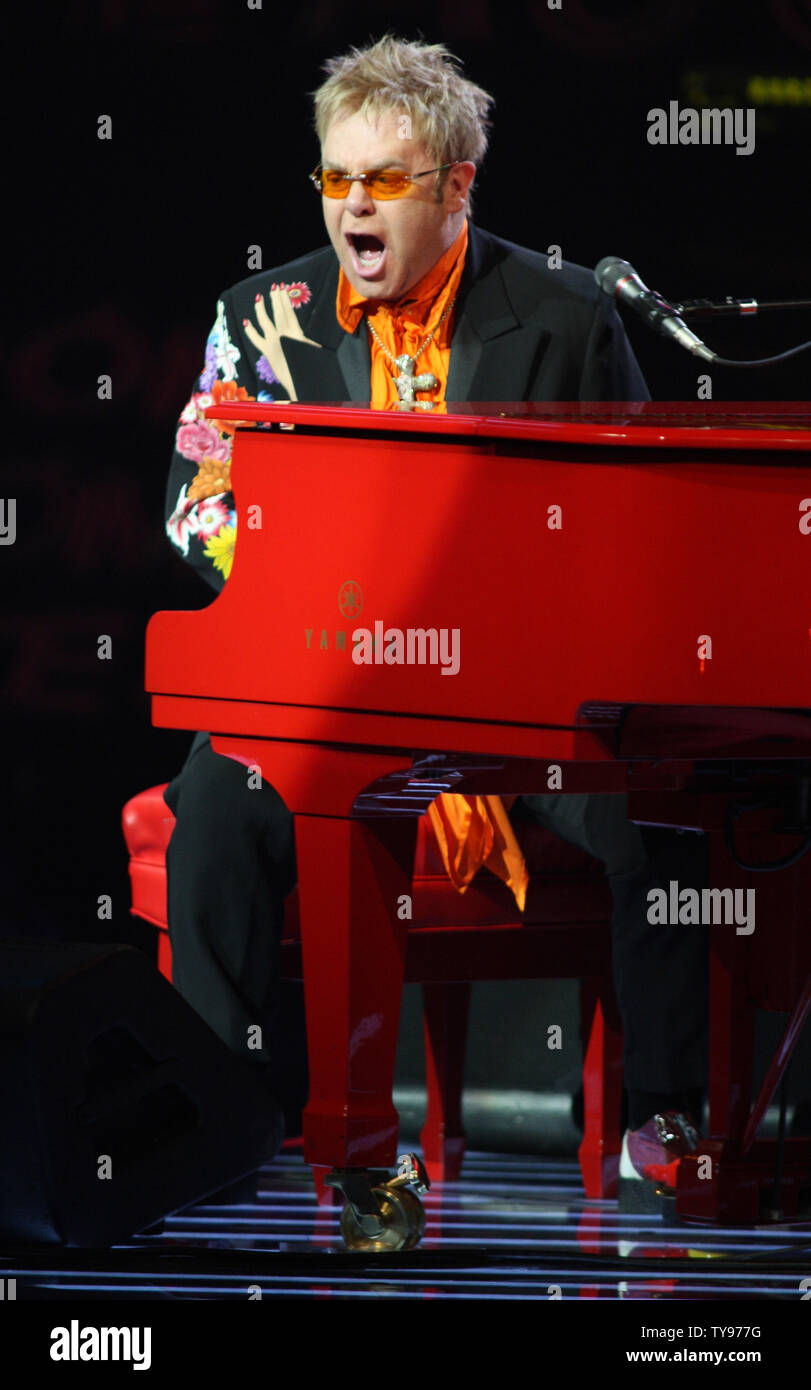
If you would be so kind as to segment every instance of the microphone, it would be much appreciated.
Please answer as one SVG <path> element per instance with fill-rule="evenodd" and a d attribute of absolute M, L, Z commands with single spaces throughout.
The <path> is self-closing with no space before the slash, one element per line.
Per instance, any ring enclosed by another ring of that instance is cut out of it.
<path fill-rule="evenodd" d="M 628 304 L 656 331 L 664 336 L 673 338 L 684 348 L 707 361 L 715 361 L 719 356 L 710 349 L 687 327 L 674 308 L 657 293 L 648 289 L 629 262 L 617 257 L 604 257 L 594 269 L 595 280 L 602 291 Z"/>

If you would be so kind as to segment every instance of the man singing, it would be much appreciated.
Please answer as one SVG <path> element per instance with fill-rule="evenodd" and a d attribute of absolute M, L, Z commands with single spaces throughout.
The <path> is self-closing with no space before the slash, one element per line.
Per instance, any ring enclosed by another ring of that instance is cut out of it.
<path fill-rule="evenodd" d="M 444 409 L 452 401 L 637 401 L 651 398 L 615 310 L 588 270 L 565 261 L 554 269 L 545 256 L 489 235 L 471 221 L 471 188 L 487 147 L 489 95 L 466 78 L 444 46 L 387 38 L 326 63 L 327 79 L 315 94 L 315 122 L 322 158 L 310 178 L 320 196 L 330 246 L 245 280 L 222 294 L 206 348 L 204 367 L 179 423 L 167 494 L 167 534 L 186 560 L 219 592 L 230 573 L 237 523 L 228 479 L 233 428 L 204 418 L 205 407 L 224 399 L 354 401 L 378 408 Z M 702 928 L 648 924 L 647 892 L 674 879 L 700 888 L 705 870 L 701 838 L 641 830 L 628 821 L 625 796 L 543 795 L 520 798 L 510 815 L 528 815 L 605 863 L 613 896 L 612 936 L 615 983 L 625 1031 L 624 1069 L 630 1109 L 621 1165 L 621 1202 L 630 1211 L 655 1207 L 655 1189 L 672 1180 L 672 1162 L 699 1142 L 690 1115 L 699 1113 L 706 1066 L 707 942 Z M 165 794 L 177 821 L 167 854 L 169 924 L 177 988 L 234 1052 L 256 1062 L 247 1045 L 250 1026 L 261 1022 L 266 1045 L 259 1055 L 273 1091 L 286 1089 L 278 1020 L 278 952 L 285 898 L 296 882 L 293 818 L 273 788 L 249 789 L 243 765 L 213 753 L 208 734 L 197 734 L 185 765 Z M 496 797 L 484 799 L 496 850 L 486 861 L 521 895 L 523 861 L 504 805 Z M 471 811 L 464 798 L 445 797 L 431 811 L 449 874 L 461 888 L 458 851 L 470 829 Z"/>

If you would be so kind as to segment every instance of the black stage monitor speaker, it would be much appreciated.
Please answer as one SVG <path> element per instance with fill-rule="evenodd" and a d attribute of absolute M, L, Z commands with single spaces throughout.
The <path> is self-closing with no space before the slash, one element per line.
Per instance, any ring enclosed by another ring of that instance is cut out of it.
<path fill-rule="evenodd" d="M 282 1135 L 279 1111 L 272 1097 L 137 949 L 116 944 L 4 941 L 0 945 L 0 1232 L 5 1241 L 99 1247 L 123 1241 L 165 1216 L 252 1172 L 277 1151 Z"/>

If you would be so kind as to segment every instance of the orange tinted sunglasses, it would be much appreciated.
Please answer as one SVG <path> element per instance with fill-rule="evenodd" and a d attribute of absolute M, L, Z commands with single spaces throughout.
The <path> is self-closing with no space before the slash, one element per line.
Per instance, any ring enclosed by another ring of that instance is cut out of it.
<path fill-rule="evenodd" d="M 350 175 L 338 170 L 328 170 L 319 165 L 309 176 L 316 189 L 325 196 L 338 199 L 346 197 L 353 181 L 360 181 L 373 199 L 380 200 L 398 198 L 405 194 L 413 181 L 426 175 L 453 167 L 455 161 L 418 173 L 410 174 L 400 169 L 384 169 L 368 171 L 355 175 Z"/>

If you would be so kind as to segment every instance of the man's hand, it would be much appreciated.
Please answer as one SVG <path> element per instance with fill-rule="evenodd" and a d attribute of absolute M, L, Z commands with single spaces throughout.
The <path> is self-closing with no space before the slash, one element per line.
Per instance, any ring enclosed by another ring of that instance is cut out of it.
<path fill-rule="evenodd" d="M 287 336 L 317 347 L 322 346 L 305 337 L 299 324 L 295 310 L 287 291 L 282 289 L 271 289 L 269 295 L 271 303 L 272 318 L 268 315 L 262 296 L 256 298 L 255 313 L 259 329 L 255 328 L 247 319 L 243 321 L 246 335 L 252 344 L 263 354 L 291 401 L 298 400 L 290 371 L 283 352 L 281 337 Z"/>

